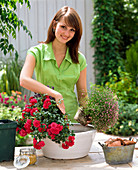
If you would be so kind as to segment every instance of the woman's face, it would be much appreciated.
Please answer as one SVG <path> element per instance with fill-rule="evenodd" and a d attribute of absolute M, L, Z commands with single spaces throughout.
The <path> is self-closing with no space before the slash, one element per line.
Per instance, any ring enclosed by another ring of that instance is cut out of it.
<path fill-rule="evenodd" d="M 64 20 L 64 18 L 61 18 L 61 19 L 57 24 L 55 28 L 55 36 L 57 40 L 61 43 L 65 44 L 73 38 L 75 34 L 75 28 L 67 26 L 67 25 Z"/>

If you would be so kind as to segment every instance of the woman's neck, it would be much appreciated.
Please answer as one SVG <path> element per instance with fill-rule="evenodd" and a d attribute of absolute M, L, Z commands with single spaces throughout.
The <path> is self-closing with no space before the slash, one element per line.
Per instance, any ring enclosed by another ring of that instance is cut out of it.
<path fill-rule="evenodd" d="M 64 60 L 66 53 L 67 48 L 66 44 L 63 44 L 58 41 L 56 39 L 52 42 L 52 46 L 54 54 L 58 67 L 60 67 L 60 65 L 61 65 L 63 60 Z"/>
<path fill-rule="evenodd" d="M 61 43 L 55 39 L 52 43 L 52 47 L 55 52 L 65 53 L 67 49 L 67 48 L 66 44 Z"/>

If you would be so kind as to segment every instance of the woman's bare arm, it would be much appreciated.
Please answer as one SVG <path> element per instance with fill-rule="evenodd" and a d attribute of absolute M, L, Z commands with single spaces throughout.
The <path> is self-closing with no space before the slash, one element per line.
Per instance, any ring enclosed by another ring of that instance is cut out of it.
<path fill-rule="evenodd" d="M 77 85 L 77 88 L 78 100 L 81 106 L 85 107 L 87 97 L 88 97 L 87 93 L 87 89 L 86 76 L 87 68 L 83 69 L 80 73 L 80 76 L 76 85 Z"/>
<path fill-rule="evenodd" d="M 43 84 L 32 78 L 35 66 L 35 57 L 33 55 L 29 54 L 28 54 L 26 58 L 25 62 L 20 75 L 20 85 L 25 88 L 34 92 L 42 94 L 46 94 L 55 98 L 55 99 L 58 104 L 59 100 L 63 98 L 61 94 L 58 92 L 48 87 Z M 63 113 L 65 113 L 65 108 L 63 100 L 60 105 L 60 102 L 58 105 L 58 106 Z"/>

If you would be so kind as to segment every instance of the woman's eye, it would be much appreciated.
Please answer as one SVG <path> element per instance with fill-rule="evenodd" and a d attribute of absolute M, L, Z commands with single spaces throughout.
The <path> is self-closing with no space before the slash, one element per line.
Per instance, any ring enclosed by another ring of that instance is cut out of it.
<path fill-rule="evenodd" d="M 75 29 L 71 29 L 72 32 L 75 32 Z"/>
<path fill-rule="evenodd" d="M 61 27 L 62 28 L 66 28 L 63 24 Z"/>

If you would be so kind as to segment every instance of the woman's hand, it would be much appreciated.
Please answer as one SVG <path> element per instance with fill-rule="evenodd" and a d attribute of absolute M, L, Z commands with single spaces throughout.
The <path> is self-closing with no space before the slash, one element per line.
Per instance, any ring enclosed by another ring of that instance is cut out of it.
<path fill-rule="evenodd" d="M 87 124 L 84 126 L 86 126 L 92 122 L 92 118 L 91 117 L 87 118 L 90 120 L 87 120 Z"/>
<path fill-rule="evenodd" d="M 59 109 L 60 109 L 63 114 L 67 113 L 65 111 L 65 107 L 63 98 L 61 94 L 57 92 L 57 94 L 55 96 L 55 100 Z"/>

